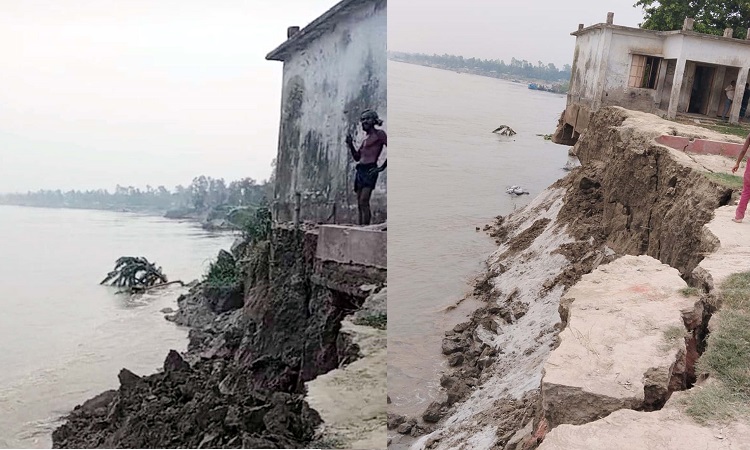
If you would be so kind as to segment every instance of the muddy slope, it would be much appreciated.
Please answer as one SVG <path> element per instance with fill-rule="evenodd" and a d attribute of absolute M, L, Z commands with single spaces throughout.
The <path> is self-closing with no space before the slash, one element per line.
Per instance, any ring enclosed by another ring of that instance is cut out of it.
<path fill-rule="evenodd" d="M 500 220 L 490 234 L 500 238 L 500 246 L 488 261 L 488 273 L 477 288 L 488 304 L 476 311 L 471 320 L 446 333 L 443 349 L 452 368 L 441 378 L 446 394 L 443 401 L 430 407 L 420 423 L 410 428 L 411 433 L 429 432 L 414 443 L 413 448 L 455 448 L 463 444 L 468 448 L 514 448 L 533 439 L 533 418 L 539 415 L 539 392 L 543 366 L 558 341 L 561 319 L 560 301 L 564 293 L 586 273 L 623 255 L 647 255 L 676 269 L 690 284 L 699 282 L 689 277 L 705 253 L 713 250 L 717 242 L 703 233 L 703 227 L 712 217 L 715 209 L 730 202 L 732 191 L 711 181 L 701 173 L 700 167 L 680 152 L 655 144 L 654 138 L 663 134 L 676 134 L 714 138 L 720 137 L 706 130 L 664 121 L 652 115 L 628 111 L 620 108 L 604 108 L 595 115 L 587 131 L 578 141 L 574 150 L 582 165 L 549 188 L 523 210 Z M 518 406 L 511 411 L 505 411 L 512 403 Z"/>
<path fill-rule="evenodd" d="M 349 295 L 347 305 L 337 301 L 331 290 L 313 283 L 316 233 L 276 228 L 270 241 L 237 258 L 246 260 L 247 281 L 231 290 L 241 292 L 242 302 L 217 302 L 215 295 L 230 299 L 232 293 L 213 293 L 198 286 L 180 301 L 180 311 L 172 320 L 197 326 L 191 330 L 188 351 L 184 357 L 173 351 L 166 358 L 163 372 L 141 377 L 124 370 L 120 373 L 120 388 L 106 392 L 76 408 L 53 434 L 53 447 L 58 448 L 202 448 L 302 448 L 312 446 L 322 419 L 304 400 L 305 382 L 355 359 L 359 353 L 357 347 L 339 333 L 342 319 L 365 299 Z M 352 282 L 373 283 L 379 281 L 363 278 Z M 218 306 L 228 304 L 235 305 L 233 310 Z"/>

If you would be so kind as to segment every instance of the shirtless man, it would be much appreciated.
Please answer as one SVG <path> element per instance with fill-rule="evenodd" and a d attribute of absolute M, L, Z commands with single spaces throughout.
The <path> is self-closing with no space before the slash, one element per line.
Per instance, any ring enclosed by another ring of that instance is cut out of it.
<path fill-rule="evenodd" d="M 353 158 L 357 162 L 354 189 L 357 194 L 359 213 L 359 224 L 364 226 L 369 225 L 371 220 L 370 199 L 372 192 L 376 185 L 379 173 L 385 170 L 387 165 L 387 160 L 378 168 L 378 161 L 383 149 L 387 144 L 387 136 L 385 131 L 375 128 L 377 126 L 382 126 L 383 122 L 379 118 L 376 112 L 371 110 L 366 110 L 361 115 L 360 120 L 362 128 L 367 135 L 358 150 L 354 147 L 352 135 L 348 134 L 346 138 L 346 144 Z"/>

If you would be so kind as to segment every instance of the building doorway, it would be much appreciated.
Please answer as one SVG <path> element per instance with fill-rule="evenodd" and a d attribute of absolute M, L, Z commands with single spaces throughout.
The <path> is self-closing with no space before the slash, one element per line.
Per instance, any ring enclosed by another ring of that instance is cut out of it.
<path fill-rule="evenodd" d="M 703 115 L 707 114 L 710 101 L 711 88 L 713 81 L 715 71 L 713 67 L 696 65 L 695 72 L 688 109 L 687 113 L 694 113 Z"/>

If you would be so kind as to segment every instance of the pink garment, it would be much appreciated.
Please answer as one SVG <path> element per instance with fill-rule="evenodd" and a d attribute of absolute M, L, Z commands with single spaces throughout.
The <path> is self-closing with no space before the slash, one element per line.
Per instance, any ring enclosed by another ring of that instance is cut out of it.
<path fill-rule="evenodd" d="M 750 200 L 750 164 L 746 164 L 746 168 L 744 173 L 743 182 L 743 188 L 740 199 L 739 203 L 736 210 L 735 219 L 740 220 L 744 218 L 748 203 Z"/>

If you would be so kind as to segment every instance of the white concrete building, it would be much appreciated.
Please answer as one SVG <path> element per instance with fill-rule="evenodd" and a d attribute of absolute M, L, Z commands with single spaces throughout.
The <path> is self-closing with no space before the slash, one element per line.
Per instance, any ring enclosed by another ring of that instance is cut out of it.
<path fill-rule="evenodd" d="M 555 140 L 566 143 L 574 141 L 580 132 L 586 128 L 591 113 L 604 106 L 618 106 L 657 114 L 673 119 L 679 114 L 695 115 L 715 118 L 721 116 L 724 111 L 726 95 L 725 88 L 733 81 L 737 82 L 729 117 L 731 123 L 737 123 L 750 65 L 750 40 L 732 39 L 732 29 L 725 30 L 724 37 L 693 32 L 693 19 L 686 19 L 682 30 L 664 32 L 614 25 L 613 14 L 609 12 L 607 22 L 587 27 L 580 25 L 578 30 L 572 33 L 576 40 L 572 73 L 566 108 Z"/>
<path fill-rule="evenodd" d="M 387 126 L 386 91 L 386 0 L 343 0 L 304 28 L 290 27 L 287 32 L 288 40 L 266 56 L 270 60 L 283 61 L 283 80 L 275 194 L 275 217 L 280 221 L 290 221 L 294 215 L 295 194 L 301 197 L 301 219 L 322 223 L 357 223 L 357 202 L 353 189 L 355 164 L 345 144 L 347 132 L 355 136 L 355 145 L 365 137 L 358 122 L 361 112 L 367 109 L 375 109 Z M 383 171 L 372 197 L 372 224 L 386 221 L 387 171 Z M 384 151 L 380 162 L 387 156 Z"/>

